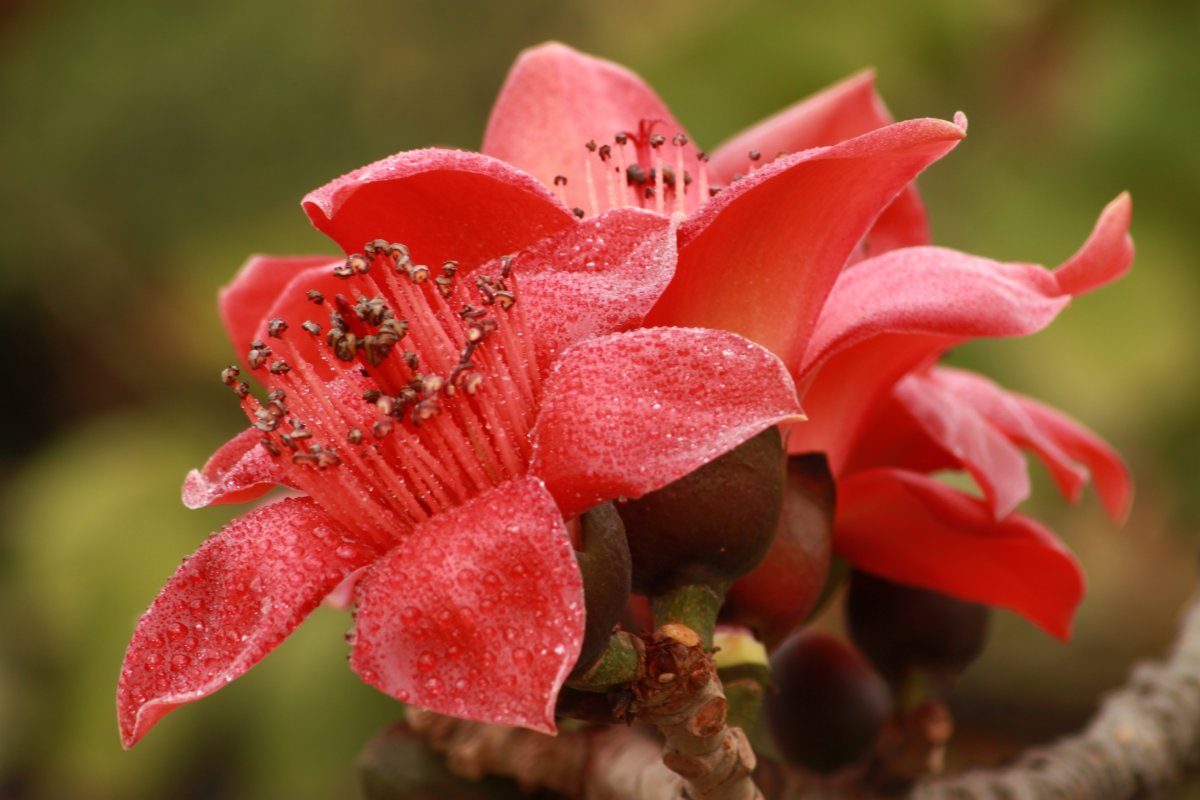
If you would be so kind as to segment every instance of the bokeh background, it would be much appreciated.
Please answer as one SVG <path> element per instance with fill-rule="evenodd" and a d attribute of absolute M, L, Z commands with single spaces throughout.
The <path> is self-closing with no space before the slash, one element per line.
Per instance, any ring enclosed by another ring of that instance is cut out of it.
<path fill-rule="evenodd" d="M 1079 726 L 1103 690 L 1120 682 L 1133 661 L 1162 651 L 1195 578 L 1200 431 L 1195 221 L 1200 202 L 1199 3 L 1011 0 L 817 3 L 757 0 L 423 2 L 272 0 L 165 3 L 148 0 L 0 2 L 0 329 L 4 352 L 0 455 L 0 798 L 354 798 L 354 754 L 398 707 L 360 683 L 344 665 L 346 617 L 323 609 L 259 667 L 217 696 L 174 714 L 131 753 L 120 750 L 112 702 L 118 669 L 133 623 L 181 558 L 230 516 L 228 508 L 188 513 L 177 499 L 181 477 L 245 421 L 216 376 L 232 355 L 215 315 L 215 291 L 251 253 L 330 252 L 297 207 L 303 193 L 350 169 L 402 149 L 437 144 L 475 148 L 506 69 L 519 49 L 552 37 L 627 64 L 648 78 L 702 145 L 712 146 L 750 122 L 864 66 L 876 66 L 880 88 L 897 117 L 970 115 L 969 139 L 920 179 L 939 243 L 1003 259 L 1058 263 L 1082 241 L 1102 206 L 1124 188 L 1133 192 L 1138 259 L 1131 277 L 1078 302 L 1048 331 L 1030 339 L 971 345 L 953 357 L 1068 410 L 1119 445 L 1136 472 L 1139 498 L 1123 530 L 1106 521 L 1093 494 L 1066 508 L 1036 467 L 1038 498 L 1027 507 L 1061 532 L 1085 561 L 1092 585 L 1071 644 L 1056 643 L 1014 616 L 999 615 L 992 646 L 957 695 L 963 758 L 993 759 Z"/>

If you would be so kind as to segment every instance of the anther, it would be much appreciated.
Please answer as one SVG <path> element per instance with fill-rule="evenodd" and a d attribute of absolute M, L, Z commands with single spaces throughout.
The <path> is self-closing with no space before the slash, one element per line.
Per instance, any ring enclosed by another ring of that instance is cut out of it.
<path fill-rule="evenodd" d="M 271 363 L 269 367 L 269 370 L 272 374 L 279 375 L 285 374 L 291 370 L 291 367 L 282 358 Z"/>
<path fill-rule="evenodd" d="M 314 336 L 320 335 L 321 331 L 321 326 L 313 321 L 309 320 L 302 323 L 301 326 L 307 332 Z"/>
<path fill-rule="evenodd" d="M 677 132 L 672 138 L 672 143 L 677 146 L 685 146 L 688 142 L 688 138 L 685 134 L 681 132 Z"/>
<path fill-rule="evenodd" d="M 376 400 L 375 404 L 380 413 L 390 417 L 394 412 L 396 408 L 396 399 L 389 395 L 383 394 Z"/>
<path fill-rule="evenodd" d="M 756 150 L 750 150 L 748 153 L 748 158 L 752 161 L 756 161 L 760 160 L 761 156 L 761 152 Z"/>
<path fill-rule="evenodd" d="M 363 439 L 363 432 L 357 428 L 351 428 L 347 433 L 347 440 L 352 444 L 357 445 L 362 443 Z"/>
<path fill-rule="evenodd" d="M 431 397 L 421 401 L 414 406 L 412 414 L 412 421 L 414 425 L 419 427 L 423 421 L 440 414 L 442 411 L 441 403 L 436 399 Z"/>
<path fill-rule="evenodd" d="M 238 398 L 244 398 L 248 396 L 250 391 L 249 387 L 247 383 L 239 380 L 233 386 L 234 391 Z"/>
<path fill-rule="evenodd" d="M 379 254 L 387 252 L 390 246 L 386 240 L 382 239 L 376 239 L 364 245 L 364 251 L 368 257 L 372 258 Z"/>
<path fill-rule="evenodd" d="M 274 318 L 268 321 L 267 329 L 268 335 L 274 338 L 280 338 L 282 333 L 287 330 L 288 326 L 285 320 L 278 318 Z"/>
<path fill-rule="evenodd" d="M 567 176 L 561 174 L 557 174 L 553 180 L 555 186 L 566 186 L 568 182 Z"/>
<path fill-rule="evenodd" d="M 222 370 L 221 375 L 223 384 L 227 386 L 233 386 L 237 381 L 237 377 L 240 373 L 239 367 L 235 365 L 231 365 Z"/>
<path fill-rule="evenodd" d="M 597 149 L 597 143 L 593 140 L 589 140 L 584 146 L 591 152 L 595 152 Z"/>
<path fill-rule="evenodd" d="M 252 370 L 260 368 L 266 360 L 271 354 L 271 349 L 264 346 L 254 348 L 250 350 L 247 356 L 247 364 Z"/>
<path fill-rule="evenodd" d="M 625 132 L 619 132 L 614 135 L 614 139 L 615 143 L 621 146 L 625 145 L 628 141 L 628 134 Z"/>
<path fill-rule="evenodd" d="M 386 338 L 393 340 L 393 344 L 403 339 L 408 332 L 409 326 L 405 320 L 400 320 L 393 317 L 389 317 L 381 322 L 379 326 L 379 335 L 381 339 Z"/>
<path fill-rule="evenodd" d="M 408 263 L 410 259 L 410 254 L 406 245 L 402 243 L 393 243 L 386 248 L 387 255 L 391 257 L 396 264 Z"/>
<path fill-rule="evenodd" d="M 377 439 L 382 439 L 390 433 L 394 424 L 392 417 L 385 417 L 376 421 L 372 427 L 372 435 Z"/>
<path fill-rule="evenodd" d="M 645 170 L 637 163 L 629 165 L 626 169 L 627 183 L 631 185 L 641 186 L 646 183 L 648 179 Z"/>
<path fill-rule="evenodd" d="M 656 149 L 662 146 L 666 140 L 665 136 L 661 134 L 654 134 L 649 137 L 649 143 L 651 147 Z"/>
<path fill-rule="evenodd" d="M 315 289 L 307 290 L 306 296 L 308 300 L 318 305 L 323 303 L 325 299 L 323 293 Z"/>
<path fill-rule="evenodd" d="M 273 456 L 277 456 L 281 455 L 281 451 L 277 444 L 268 436 L 264 435 L 260 440 L 261 445 Z"/>
<path fill-rule="evenodd" d="M 495 294 L 495 304 L 503 310 L 507 311 L 509 309 L 515 304 L 516 300 L 515 295 L 510 291 L 504 290 L 506 291 L 500 291 Z"/>
<path fill-rule="evenodd" d="M 602 162 L 607 162 L 611 157 L 611 146 L 606 144 L 599 147 L 598 154 Z"/>
<path fill-rule="evenodd" d="M 356 357 L 357 339 L 353 333 L 348 331 L 336 331 L 337 335 L 333 345 L 334 354 L 340 360 L 347 362 L 353 361 Z M 335 333 L 335 331 L 330 331 L 331 335 Z"/>
<path fill-rule="evenodd" d="M 580 219 L 584 218 L 585 214 L 584 209 L 576 207 L 571 210 L 576 217 Z"/>
<path fill-rule="evenodd" d="M 422 395 L 426 398 L 437 395 L 441 390 L 444 384 L 444 380 L 439 375 L 430 375 L 424 377 L 422 381 Z"/>
<path fill-rule="evenodd" d="M 500 258 L 500 275 L 502 279 L 507 279 L 511 273 L 512 268 L 516 258 L 512 255 L 505 255 Z"/>
<path fill-rule="evenodd" d="M 413 265 L 406 269 L 407 275 L 413 283 L 421 283 L 428 279 L 430 275 L 430 271 L 428 267 L 424 265 Z"/>
<path fill-rule="evenodd" d="M 438 275 L 434 280 L 440 294 L 445 298 L 449 299 L 453 293 L 453 279 L 445 275 Z"/>
<path fill-rule="evenodd" d="M 453 278 L 459 267 L 459 262 L 456 260 L 448 260 L 443 262 L 442 267 L 443 274 L 448 277 Z"/>

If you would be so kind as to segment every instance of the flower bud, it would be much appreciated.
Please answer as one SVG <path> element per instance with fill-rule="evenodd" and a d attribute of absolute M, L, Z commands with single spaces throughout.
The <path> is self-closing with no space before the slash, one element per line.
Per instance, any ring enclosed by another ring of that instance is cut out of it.
<path fill-rule="evenodd" d="M 900 584 L 872 574 L 856 570 L 852 575 L 846 602 L 846 616 L 850 635 L 866 656 L 897 691 L 904 688 L 914 670 L 924 672 L 944 698 L 958 676 L 983 650 L 991 611 L 984 605 L 955 598 L 930 590 Z"/>
<path fill-rule="evenodd" d="M 614 627 L 624 614 L 630 597 L 631 564 L 624 526 L 612 503 L 604 503 L 580 515 L 581 548 L 575 554 L 583 578 L 586 616 L 584 639 L 573 674 L 579 674 L 587 670 L 607 647 Z"/>
<path fill-rule="evenodd" d="M 891 709 L 890 697 L 883 681 L 850 645 L 824 632 L 804 629 L 789 637 L 771 657 L 772 678 L 779 690 L 766 697 L 764 704 L 766 722 L 779 752 L 789 763 L 816 772 L 829 773 L 855 762 L 868 752 Z"/>
<path fill-rule="evenodd" d="M 704 584 L 723 588 L 758 565 L 770 546 L 780 512 L 784 479 L 784 452 L 778 431 L 772 427 L 673 483 L 617 507 L 626 528 L 633 565 L 633 590 L 640 594 L 660 594 L 685 584 Z"/>

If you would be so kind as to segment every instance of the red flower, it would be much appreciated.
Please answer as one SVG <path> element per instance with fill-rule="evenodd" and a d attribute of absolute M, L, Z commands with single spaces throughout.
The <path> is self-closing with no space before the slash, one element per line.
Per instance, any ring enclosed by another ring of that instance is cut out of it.
<path fill-rule="evenodd" d="M 314 224 L 344 248 L 348 259 L 255 257 L 221 294 L 221 314 L 236 346 L 251 345 L 243 365 L 268 391 L 256 400 L 233 366 L 224 372 L 252 423 L 184 483 L 188 506 L 249 501 L 282 483 L 300 494 L 256 507 L 207 540 L 176 572 L 137 626 L 124 661 L 117 697 L 123 743 L 132 747 L 166 712 L 215 691 L 250 668 L 340 585 L 358 604 L 351 665 L 365 681 L 402 700 L 458 716 L 554 731 L 554 700 L 580 649 L 584 619 L 582 587 L 566 520 L 605 499 L 641 495 L 680 477 L 769 426 L 798 415 L 794 386 L 784 366 L 766 350 L 732 333 L 692 328 L 634 328 L 672 275 L 676 254 L 671 222 L 637 209 L 616 209 L 581 222 L 535 179 L 488 156 L 429 149 L 398 155 L 356 171 L 308 195 L 303 204 Z"/>
<path fill-rule="evenodd" d="M 1092 237 L 1070 261 L 1052 272 L 1027 264 L 1004 264 L 929 245 L 928 225 L 910 179 L 964 137 L 965 121 L 913 120 L 892 125 L 867 73 L 859 74 L 734 137 L 708 158 L 699 154 L 666 107 L 639 77 L 618 66 L 552 43 L 524 52 L 507 79 L 489 123 L 483 149 L 537 176 L 583 216 L 621 205 L 637 205 L 679 218 L 677 273 L 646 317 L 647 324 L 705 326 L 738 332 L 779 354 L 797 380 L 809 421 L 790 434 L 790 452 L 826 451 L 840 482 L 834 547 L 860 566 L 895 579 L 1018 610 L 1056 635 L 1065 636 L 1083 589 L 1082 573 L 1072 556 L 1039 523 L 1011 512 L 1029 491 L 1021 447 L 1035 451 L 1074 497 L 1090 467 L 1111 514 L 1123 516 L 1130 494 L 1128 476 L 1115 453 L 1083 428 L 1035 402 L 1012 396 L 977 378 L 930 367 L 946 349 L 974 337 L 1027 335 L 1046 326 L 1073 297 L 1119 277 L 1131 263 L 1128 196 L 1122 195 L 1105 210 Z M 763 587 L 752 574 L 733 590 L 741 606 L 758 602 L 764 612 L 797 621 L 806 611 L 779 586 Z M 979 481 L 986 497 L 977 500 L 930 478 L 931 470 L 964 467 Z M 769 557 L 774 575 L 786 574 L 797 543 L 782 536 Z"/>

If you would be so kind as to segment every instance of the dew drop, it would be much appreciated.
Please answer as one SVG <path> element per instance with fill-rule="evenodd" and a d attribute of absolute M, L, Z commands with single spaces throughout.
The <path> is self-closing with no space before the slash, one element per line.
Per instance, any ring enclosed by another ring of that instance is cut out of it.
<path fill-rule="evenodd" d="M 515 664 L 520 667 L 526 667 L 532 664 L 533 658 L 530 651 L 519 646 L 512 651 L 512 659 Z"/>
<path fill-rule="evenodd" d="M 335 554 L 340 558 L 348 560 L 354 558 L 357 554 L 357 549 L 349 545 L 342 545 L 336 549 Z"/>
<path fill-rule="evenodd" d="M 427 674 L 435 670 L 438 665 L 438 659 L 436 655 L 430 651 L 424 651 L 418 656 L 417 663 L 418 671 Z"/>
<path fill-rule="evenodd" d="M 164 659 L 162 655 L 156 652 L 152 652 L 147 655 L 144 662 L 146 669 L 152 671 L 160 668 L 164 664 Z"/>
<path fill-rule="evenodd" d="M 171 668 L 178 671 L 185 669 L 191 664 L 191 658 L 185 654 L 179 653 L 171 657 Z"/>
<path fill-rule="evenodd" d="M 428 694 L 435 697 L 440 695 L 444 689 L 444 685 L 441 679 L 436 677 L 431 677 L 426 679 L 423 685 Z"/>
<path fill-rule="evenodd" d="M 170 625 L 167 630 L 167 636 L 172 641 L 177 641 L 185 635 L 186 631 L 185 627 L 181 623 L 175 622 Z"/>
<path fill-rule="evenodd" d="M 407 626 L 414 625 L 422 619 L 422 613 L 418 608 L 411 606 L 403 608 L 400 614 L 401 622 Z"/>

